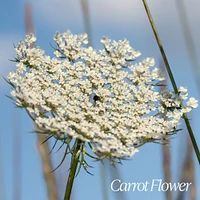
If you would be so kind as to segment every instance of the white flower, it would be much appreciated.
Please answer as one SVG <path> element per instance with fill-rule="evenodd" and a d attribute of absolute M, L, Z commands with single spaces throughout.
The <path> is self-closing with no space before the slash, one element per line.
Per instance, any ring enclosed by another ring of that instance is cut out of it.
<path fill-rule="evenodd" d="M 29 46 L 32 44 L 36 41 L 36 36 L 35 38 L 34 34 L 29 34 L 31 35 L 26 35 L 25 37 L 25 41 L 28 45 Z"/>
<path fill-rule="evenodd" d="M 148 142 L 158 140 L 171 132 L 178 126 L 181 117 L 184 112 L 188 112 L 193 108 L 197 108 L 197 100 L 190 98 L 185 107 L 181 107 L 181 101 L 187 99 L 187 90 L 181 86 L 179 90 L 180 94 L 179 97 L 172 92 L 166 91 L 158 92 L 156 84 L 165 78 L 156 67 L 154 67 L 155 62 L 153 58 L 146 58 L 141 62 L 133 64 L 136 58 L 140 56 L 140 52 L 136 51 L 130 46 L 129 41 L 125 39 L 117 41 L 113 41 L 105 37 L 101 41 L 104 47 L 103 50 L 97 51 L 91 47 L 85 47 L 88 41 L 86 34 L 74 35 L 68 30 L 64 34 L 56 33 L 54 39 L 56 43 L 55 52 L 56 58 L 51 58 L 45 55 L 43 50 L 38 47 L 34 48 L 27 48 L 37 39 L 32 35 L 25 37 L 25 42 L 21 41 L 15 49 L 17 54 L 17 67 L 16 72 L 9 72 L 8 79 L 13 88 L 11 95 L 16 99 L 16 105 L 23 107 L 31 114 L 35 116 L 34 122 L 44 131 L 58 139 L 65 141 L 71 141 L 71 138 L 78 138 L 84 142 L 88 142 L 94 153 L 100 157 L 119 158 L 129 157 L 139 150 L 136 148 Z"/>
<path fill-rule="evenodd" d="M 182 86 L 177 90 L 180 92 L 187 93 L 187 89 Z"/>
<path fill-rule="evenodd" d="M 193 97 L 189 98 L 189 101 L 187 102 L 187 106 L 191 107 L 192 108 L 197 108 L 198 104 L 198 101 L 194 98 Z"/>

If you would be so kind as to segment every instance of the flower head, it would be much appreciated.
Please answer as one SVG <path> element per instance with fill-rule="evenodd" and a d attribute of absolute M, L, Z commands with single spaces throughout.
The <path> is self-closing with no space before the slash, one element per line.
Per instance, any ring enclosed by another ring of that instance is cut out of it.
<path fill-rule="evenodd" d="M 154 67 L 155 62 L 153 58 L 147 58 L 138 63 L 134 63 L 135 59 L 140 56 L 141 53 L 133 49 L 127 40 L 112 41 L 104 36 L 101 42 L 105 49 L 98 51 L 84 45 L 88 43 L 86 34 L 74 35 L 69 31 L 62 34 L 58 33 L 53 37 L 56 43 L 55 52 L 56 58 L 51 58 L 43 53 L 45 52 L 38 47 L 34 48 L 28 48 L 31 43 L 35 42 L 35 36 L 31 35 L 25 37 L 25 42 L 20 42 L 16 48 L 17 56 L 16 72 L 9 72 L 8 79 L 13 88 L 10 95 L 14 96 L 17 106 L 25 108 L 33 118 L 38 127 L 43 131 L 67 143 L 74 138 L 78 138 L 86 144 L 88 143 L 94 153 L 101 158 L 125 158 L 131 156 L 138 151 L 138 147 L 146 143 L 161 139 L 165 136 L 175 131 L 184 112 L 188 112 L 193 108 L 197 108 L 197 100 L 191 97 L 184 107 L 182 101 L 187 101 L 187 90 L 180 86 L 180 95 L 175 94 L 166 90 L 161 92 L 157 89 L 159 82 L 165 79 L 159 69 Z"/>

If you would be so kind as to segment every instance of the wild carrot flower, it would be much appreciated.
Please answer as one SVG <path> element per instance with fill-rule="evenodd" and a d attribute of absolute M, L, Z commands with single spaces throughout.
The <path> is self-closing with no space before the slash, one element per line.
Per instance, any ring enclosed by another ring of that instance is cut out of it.
<path fill-rule="evenodd" d="M 17 54 L 16 61 L 16 71 L 8 73 L 8 81 L 12 87 L 11 94 L 17 106 L 25 109 L 34 121 L 41 131 L 63 141 L 69 146 L 71 141 L 75 138 L 80 139 L 84 145 L 82 151 L 85 152 L 85 148 L 87 144 L 99 158 L 118 159 L 130 157 L 137 151 L 139 146 L 143 145 L 147 142 L 153 142 L 161 139 L 165 136 L 176 132 L 183 113 L 189 112 L 198 105 L 196 100 L 193 97 L 189 99 L 187 89 L 183 87 L 179 87 L 179 94 L 165 90 L 159 92 L 158 88 L 160 84 L 165 78 L 160 70 L 154 66 L 155 62 L 153 58 L 146 58 L 136 64 L 135 60 L 142 54 L 130 46 L 129 41 L 125 39 L 117 41 L 113 41 L 105 37 L 101 39 L 104 49 L 98 51 L 89 46 L 85 46 L 88 42 L 86 34 L 73 35 L 69 30 L 62 34 L 57 32 L 54 37 L 56 43 L 55 52 L 55 58 L 45 55 L 45 51 L 39 47 L 29 48 L 36 40 L 35 35 L 29 35 L 25 37 L 25 41 L 20 41 L 15 48 Z"/>

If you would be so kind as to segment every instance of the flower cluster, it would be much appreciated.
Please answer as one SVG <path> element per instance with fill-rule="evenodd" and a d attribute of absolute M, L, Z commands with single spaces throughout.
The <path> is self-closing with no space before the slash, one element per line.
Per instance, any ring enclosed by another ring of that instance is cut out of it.
<path fill-rule="evenodd" d="M 165 90 L 159 91 L 159 87 L 161 83 L 165 78 L 160 70 L 154 67 L 155 62 L 153 58 L 147 58 L 138 63 L 134 63 L 135 59 L 140 56 L 140 52 L 134 50 L 126 39 L 113 41 L 105 37 L 101 39 L 104 49 L 98 51 L 86 45 L 88 42 L 86 34 L 73 35 L 69 30 L 62 34 L 56 33 L 54 37 L 56 45 L 54 48 L 56 57 L 52 58 L 46 55 L 44 51 L 38 47 L 30 48 L 36 40 L 35 35 L 29 35 L 15 47 L 17 55 L 16 60 L 16 71 L 8 73 L 8 81 L 13 87 L 11 94 L 17 106 L 25 108 L 40 130 L 65 142 L 70 141 L 75 138 L 79 139 L 90 146 L 93 152 L 99 157 L 126 158 L 131 156 L 138 151 L 138 147 L 148 142 L 160 140 L 168 134 L 172 134 L 176 131 L 183 113 L 186 113 L 197 107 L 197 101 L 193 98 L 188 98 L 187 88 L 179 87 L 179 94 Z"/>

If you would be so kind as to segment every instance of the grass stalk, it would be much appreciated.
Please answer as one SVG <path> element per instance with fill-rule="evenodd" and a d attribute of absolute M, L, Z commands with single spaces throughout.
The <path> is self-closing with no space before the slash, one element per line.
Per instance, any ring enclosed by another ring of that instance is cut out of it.
<path fill-rule="evenodd" d="M 167 145 L 162 145 L 162 153 L 163 157 L 162 155 L 163 163 L 163 169 L 164 181 L 168 183 L 172 182 L 171 181 L 171 156 L 169 147 L 170 143 L 169 136 L 165 135 L 167 136 L 164 136 L 164 138 L 167 142 Z M 165 193 L 166 200 L 173 200 L 172 192 L 169 190 L 168 189 Z M 160 88 L 160 92 L 164 90 L 166 90 L 167 79 L 162 82 L 163 87 L 162 85 Z M 161 59 L 160 64 L 160 68 L 163 69 L 164 72 L 165 68 Z"/>
<path fill-rule="evenodd" d="M 43 174 L 45 181 L 47 189 L 48 199 L 51 200 L 57 200 L 59 199 L 58 196 L 56 180 L 55 176 L 53 173 L 49 173 L 53 171 L 53 167 L 51 158 L 49 154 L 50 150 L 48 143 L 48 141 L 44 142 L 46 140 L 46 136 L 41 134 L 37 134 L 37 144 L 42 166 Z M 27 34 L 34 33 L 33 23 L 32 16 L 32 7 L 30 3 L 27 3 L 25 6 L 25 22 L 26 32 Z M 35 123 L 36 129 L 38 129 L 38 128 Z M 33 46 L 29 47 L 32 48 Z"/>
<path fill-rule="evenodd" d="M 122 180 L 123 176 L 121 173 L 121 171 L 117 165 L 115 166 L 116 165 L 111 166 L 110 164 L 110 171 L 109 173 L 111 177 L 111 181 L 109 182 L 111 182 L 116 179 L 118 179 Z M 114 199 L 117 200 L 127 200 L 127 196 L 126 194 L 128 193 L 124 192 L 115 192 L 113 195 Z"/>
<path fill-rule="evenodd" d="M 152 16 L 147 3 L 146 0 L 142 0 L 145 9 L 149 20 L 153 31 L 159 48 L 167 71 L 171 82 L 175 93 L 178 94 L 179 94 L 177 86 L 173 75 L 167 58 L 162 44 L 160 38 L 156 29 L 156 27 Z M 194 134 L 189 121 L 187 114 L 186 115 L 184 112 L 183 117 L 184 120 L 189 133 L 192 144 L 195 151 L 195 153 L 199 163 L 200 165 L 200 154 L 198 146 L 195 139 Z"/>
<path fill-rule="evenodd" d="M 91 22 L 91 18 L 90 13 L 88 0 L 80 0 L 83 16 L 84 27 L 86 32 L 88 35 L 89 45 L 93 46 L 92 33 Z M 109 195 L 106 187 L 107 183 L 107 169 L 111 167 L 108 165 L 107 164 L 106 160 L 105 159 L 105 164 L 104 166 L 101 162 L 100 165 L 100 174 L 101 184 L 102 196 L 104 200 L 108 200 L 109 199 Z"/>
<path fill-rule="evenodd" d="M 76 172 L 78 164 L 81 151 L 81 145 L 82 143 L 80 139 L 76 139 L 75 143 L 76 143 L 75 151 L 73 152 L 71 161 L 71 165 L 69 174 L 67 183 L 65 193 L 64 200 L 70 200 L 71 193 L 73 185 Z"/>
<path fill-rule="evenodd" d="M 89 45 L 93 46 L 92 34 L 91 21 L 91 17 L 90 13 L 88 0 L 80 0 L 83 16 L 84 27 L 86 32 L 88 35 Z M 100 176 L 102 184 L 101 185 L 102 192 L 103 198 L 104 200 L 108 200 L 109 199 L 109 195 L 106 187 L 107 183 L 107 176 L 106 176 L 108 168 L 110 168 L 109 164 L 108 166 L 106 161 L 105 160 L 105 165 L 101 165 L 100 168 Z"/>
<path fill-rule="evenodd" d="M 38 134 L 37 137 L 37 145 L 39 153 L 41 160 L 43 174 L 47 190 L 48 198 L 50 200 L 58 200 L 57 186 L 56 181 L 54 174 L 55 173 L 50 173 L 54 170 L 53 169 L 51 158 L 49 154 L 50 149 L 48 143 L 49 142 L 45 142 L 44 144 L 44 140 L 46 140 L 46 136 L 41 134 Z"/>
<path fill-rule="evenodd" d="M 88 35 L 89 43 L 91 45 L 93 44 L 92 37 L 91 21 L 90 13 L 89 8 L 88 0 L 80 0 L 82 12 L 83 12 L 83 18 L 84 26 L 85 30 Z"/>
<path fill-rule="evenodd" d="M 194 78 L 196 86 L 198 87 L 200 84 L 200 64 L 198 59 L 199 57 L 195 47 L 195 43 L 190 26 L 189 21 L 187 14 L 186 7 L 183 0 L 175 0 L 177 11 L 178 14 L 184 40 L 186 48 L 191 64 L 193 71 Z M 198 88 L 198 92 L 200 98 L 200 91 Z"/>
<path fill-rule="evenodd" d="M 106 163 L 109 161 L 105 160 L 104 159 L 104 163 L 100 163 L 100 171 L 101 187 L 102 195 L 102 199 L 107 200 L 109 200 L 109 197 L 107 187 L 108 180 L 107 179 L 108 175 L 109 175 L 107 170 L 109 170 L 107 169 L 111 167 L 107 165 L 110 163 Z"/>
<path fill-rule="evenodd" d="M 187 134 L 186 141 L 185 139 L 186 143 L 185 145 L 184 143 L 184 147 L 186 147 L 186 153 L 183 164 L 182 165 L 180 172 L 179 182 L 188 182 L 193 184 L 190 187 L 190 188 L 189 192 L 178 191 L 177 198 L 175 199 L 179 200 L 186 199 L 186 195 L 188 194 L 188 199 L 192 200 L 196 200 L 197 199 L 197 195 L 195 179 L 195 169 L 194 165 L 192 144 L 190 140 L 188 140 L 188 136 Z"/>

